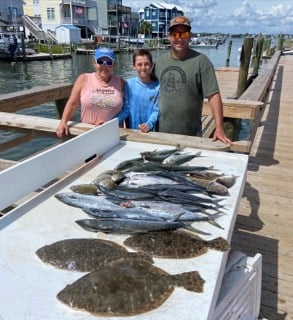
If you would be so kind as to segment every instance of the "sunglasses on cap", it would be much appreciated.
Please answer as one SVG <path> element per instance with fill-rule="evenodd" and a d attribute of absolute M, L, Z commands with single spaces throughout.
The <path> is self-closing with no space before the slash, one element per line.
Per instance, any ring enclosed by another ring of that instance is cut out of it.
<path fill-rule="evenodd" d="M 107 66 L 112 66 L 114 65 L 114 61 L 110 60 L 106 60 L 98 59 L 96 60 L 97 64 Z"/>
<path fill-rule="evenodd" d="M 170 36 L 176 39 L 183 38 L 181 39 L 186 39 L 190 37 L 190 32 L 188 31 L 184 31 L 186 32 L 170 32 Z"/>

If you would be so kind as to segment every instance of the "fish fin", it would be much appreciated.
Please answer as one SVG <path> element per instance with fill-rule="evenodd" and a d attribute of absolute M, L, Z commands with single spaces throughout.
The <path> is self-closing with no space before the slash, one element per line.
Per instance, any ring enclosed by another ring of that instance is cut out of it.
<path fill-rule="evenodd" d="M 208 244 L 209 248 L 214 249 L 220 251 L 227 251 L 230 247 L 228 241 L 221 237 L 218 237 L 210 241 L 208 241 Z"/>
<path fill-rule="evenodd" d="M 174 275 L 171 276 L 172 280 L 174 284 L 180 287 L 184 287 L 186 290 L 196 292 L 203 292 L 203 287 L 205 282 L 200 275 L 198 271 L 193 271 L 189 272 L 185 272 L 180 274 Z"/>

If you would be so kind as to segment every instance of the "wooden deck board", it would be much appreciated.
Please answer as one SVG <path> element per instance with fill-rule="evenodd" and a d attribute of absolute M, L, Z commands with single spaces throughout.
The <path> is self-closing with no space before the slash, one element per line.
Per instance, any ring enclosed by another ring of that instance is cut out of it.
<path fill-rule="evenodd" d="M 293 296 L 292 292 L 293 276 L 292 232 L 293 222 L 293 190 L 292 185 L 293 177 L 292 126 L 293 120 L 292 95 L 293 79 L 293 57 L 281 56 L 270 93 L 270 97 L 262 118 L 262 124 L 257 133 L 250 158 L 250 162 L 248 167 L 247 182 L 241 202 L 232 240 L 232 249 L 239 250 L 249 255 L 262 254 L 263 258 L 263 272 L 261 306 L 260 316 L 270 320 L 293 319 Z"/>

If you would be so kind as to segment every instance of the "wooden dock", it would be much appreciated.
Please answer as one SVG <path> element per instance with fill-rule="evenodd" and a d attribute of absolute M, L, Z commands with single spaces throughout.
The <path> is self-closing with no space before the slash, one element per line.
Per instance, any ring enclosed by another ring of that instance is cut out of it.
<path fill-rule="evenodd" d="M 293 319 L 293 255 L 292 250 L 293 238 L 292 234 L 293 226 L 293 190 L 292 186 L 293 176 L 292 128 L 293 118 L 292 102 L 293 98 L 293 56 L 281 56 L 266 103 L 266 107 L 251 150 L 247 180 L 236 223 L 232 240 L 232 249 L 241 251 L 252 256 L 261 252 L 263 259 L 263 267 L 262 290 L 260 318 L 265 318 L 271 320 Z"/>

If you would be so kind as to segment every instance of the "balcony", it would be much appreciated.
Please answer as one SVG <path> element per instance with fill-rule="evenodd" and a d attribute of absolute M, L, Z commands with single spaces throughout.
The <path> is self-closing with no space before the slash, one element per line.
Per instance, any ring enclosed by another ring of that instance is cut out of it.
<path fill-rule="evenodd" d="M 110 12 L 113 11 L 118 12 L 124 14 L 130 14 L 131 12 L 131 7 L 122 6 L 118 5 L 108 5 L 107 9 L 109 13 Z"/>

